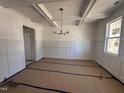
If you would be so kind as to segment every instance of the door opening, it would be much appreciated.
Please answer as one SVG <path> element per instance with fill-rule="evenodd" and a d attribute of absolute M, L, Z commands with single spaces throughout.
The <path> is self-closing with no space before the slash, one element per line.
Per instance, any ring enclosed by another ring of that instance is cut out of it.
<path fill-rule="evenodd" d="M 24 41 L 25 55 L 25 59 L 26 65 L 28 65 L 32 63 L 35 59 L 35 30 L 26 26 L 23 26 L 23 29 Z"/>

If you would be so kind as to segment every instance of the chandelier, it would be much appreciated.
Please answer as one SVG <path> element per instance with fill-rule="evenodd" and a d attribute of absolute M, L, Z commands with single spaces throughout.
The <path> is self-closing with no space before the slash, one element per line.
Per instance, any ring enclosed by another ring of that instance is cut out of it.
<path fill-rule="evenodd" d="M 61 13 L 61 20 L 60 31 L 55 31 L 52 33 L 60 35 L 65 35 L 69 34 L 69 31 L 63 32 L 63 10 L 65 9 L 61 8 L 59 9 Z"/>

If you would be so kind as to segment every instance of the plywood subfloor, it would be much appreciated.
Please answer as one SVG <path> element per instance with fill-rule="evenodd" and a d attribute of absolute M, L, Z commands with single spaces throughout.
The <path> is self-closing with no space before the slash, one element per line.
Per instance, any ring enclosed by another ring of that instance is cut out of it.
<path fill-rule="evenodd" d="M 27 84 L 42 87 L 54 89 L 59 90 L 61 90 L 73 93 L 124 93 L 124 86 L 118 82 L 118 81 L 114 79 L 102 78 L 102 79 L 97 77 L 85 76 L 76 75 L 60 73 L 56 72 L 38 70 L 30 69 L 25 69 L 24 71 L 18 74 L 12 78 L 14 82 L 24 83 Z M 93 75 L 92 73 L 95 73 L 95 75 L 99 75 L 99 73 L 97 73 L 97 70 L 102 72 L 103 73 L 107 73 L 107 75 L 112 77 L 112 76 L 108 74 L 105 70 L 98 70 L 103 68 L 97 67 L 75 66 L 66 65 L 56 64 L 52 64 L 43 62 L 37 62 L 39 63 L 35 63 L 31 65 L 30 66 L 30 67 L 46 69 L 52 69 L 60 71 L 60 70 L 65 71 L 70 71 L 74 73 L 82 73 Z M 1 93 L 56 93 L 56 92 L 50 91 L 43 90 L 39 89 L 33 88 L 26 86 L 18 85 L 20 86 L 18 86 L 14 88 L 9 87 L 8 90 L 9 91 L 0 92 Z M 74 65 L 75 64 L 77 63 L 73 61 Z M 79 64 L 83 65 L 83 62 Z M 72 61 L 70 60 L 69 60 L 70 62 Z M 95 64 L 93 63 L 91 63 L 91 64 Z M 58 92 L 57 93 L 59 93 L 61 92 Z"/>
<path fill-rule="evenodd" d="M 84 65 L 89 66 L 98 66 L 98 64 L 93 61 L 83 60 L 73 60 L 65 59 L 61 59 L 49 58 L 45 58 L 47 59 L 43 59 L 42 62 L 46 62 L 47 64 L 47 62 L 54 63 L 67 64 L 80 65 L 86 66 Z"/>
<path fill-rule="evenodd" d="M 110 77 L 112 76 L 103 69 L 104 68 L 98 67 L 92 67 L 82 66 L 84 67 L 80 66 L 75 66 L 69 65 L 71 66 L 68 65 L 54 64 L 47 63 L 43 62 L 40 62 L 33 64 L 28 67 L 33 68 L 44 70 L 61 71 L 60 72 L 70 73 L 74 74 L 72 73 L 76 74 L 91 75 L 105 77 Z"/>

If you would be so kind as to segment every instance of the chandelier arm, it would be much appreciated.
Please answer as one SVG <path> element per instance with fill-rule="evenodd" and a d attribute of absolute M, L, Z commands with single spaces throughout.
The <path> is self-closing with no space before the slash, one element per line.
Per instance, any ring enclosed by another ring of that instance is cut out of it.
<path fill-rule="evenodd" d="M 63 22 L 63 17 L 62 19 L 63 15 L 63 11 L 62 13 L 63 10 L 61 10 L 61 30 L 62 32 Z"/>
<path fill-rule="evenodd" d="M 69 31 L 65 32 L 63 32 L 63 8 L 58 9 L 60 10 L 61 17 L 60 28 L 60 32 L 58 32 L 54 31 L 54 34 L 63 35 L 65 35 L 69 33 Z"/>

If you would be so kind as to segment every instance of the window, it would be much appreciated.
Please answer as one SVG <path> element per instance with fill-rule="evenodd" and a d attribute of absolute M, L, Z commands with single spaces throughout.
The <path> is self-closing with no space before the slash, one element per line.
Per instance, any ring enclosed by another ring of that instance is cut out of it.
<path fill-rule="evenodd" d="M 118 55 L 119 51 L 120 42 L 121 30 L 122 17 L 120 17 L 108 23 L 107 24 L 106 41 L 105 39 L 105 53 L 109 53 L 113 54 Z"/>

